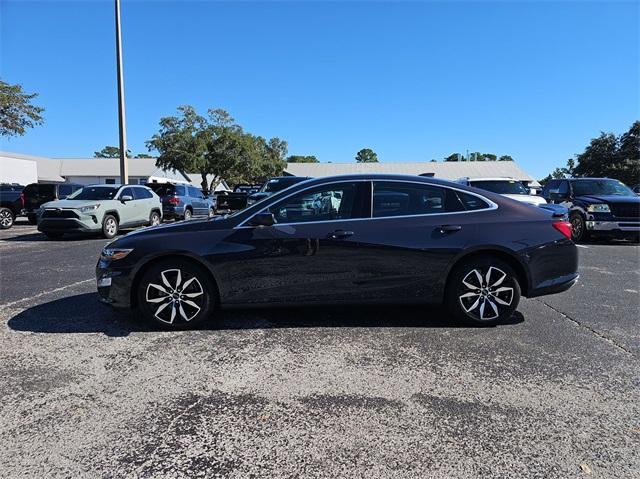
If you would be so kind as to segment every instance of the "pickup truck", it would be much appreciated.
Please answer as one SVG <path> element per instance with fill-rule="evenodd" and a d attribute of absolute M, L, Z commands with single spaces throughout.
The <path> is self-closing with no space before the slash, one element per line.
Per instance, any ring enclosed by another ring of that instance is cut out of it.
<path fill-rule="evenodd" d="M 22 193 L 24 186 L 17 184 L 12 184 L 4 183 L 0 185 L 0 229 L 8 229 L 12 227 L 16 217 L 22 214 L 24 206 L 24 197 Z"/>
<path fill-rule="evenodd" d="M 617 180 L 606 178 L 569 178 L 548 180 L 542 191 L 542 196 L 552 203 L 563 205 L 569 209 L 569 219 L 573 227 L 572 239 L 577 242 L 586 239 L 590 236 L 601 236 L 633 239 L 637 241 L 640 237 L 640 198 L 628 187 Z"/>

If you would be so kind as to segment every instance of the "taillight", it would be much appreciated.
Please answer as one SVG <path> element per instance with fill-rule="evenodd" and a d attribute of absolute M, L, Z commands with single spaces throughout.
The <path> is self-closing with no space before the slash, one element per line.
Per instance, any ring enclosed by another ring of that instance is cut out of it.
<path fill-rule="evenodd" d="M 20 193 L 20 196 L 19 196 L 22 207 L 26 206 L 25 205 L 25 198 L 24 193 Z"/>
<path fill-rule="evenodd" d="M 568 239 L 571 239 L 572 235 L 572 228 L 573 228 L 571 223 L 567 221 L 557 221 L 552 223 L 552 226 L 561 233 Z"/>
<path fill-rule="evenodd" d="M 168 199 L 168 203 L 172 204 L 177 205 L 180 203 L 180 199 L 176 197 L 172 197 Z"/>

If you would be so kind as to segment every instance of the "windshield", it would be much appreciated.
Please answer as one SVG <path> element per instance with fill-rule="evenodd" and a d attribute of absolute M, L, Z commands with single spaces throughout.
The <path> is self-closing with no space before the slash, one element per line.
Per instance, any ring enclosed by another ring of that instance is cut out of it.
<path fill-rule="evenodd" d="M 529 195 L 529 192 L 520 181 L 512 180 L 486 180 L 482 181 L 470 181 L 471 186 L 493 192 L 499 194 L 512 194 Z"/>
<path fill-rule="evenodd" d="M 67 199 L 72 200 L 109 200 L 114 198 L 119 188 L 110 187 L 104 186 L 90 186 L 86 187 L 83 187 L 67 197 Z"/>
<path fill-rule="evenodd" d="M 272 193 L 280 191 L 292 185 L 301 181 L 301 178 L 274 178 L 269 180 L 264 184 L 260 190 L 260 192 L 267 192 Z"/>
<path fill-rule="evenodd" d="M 616 180 L 611 180 L 604 179 L 600 180 L 581 180 L 572 182 L 573 193 L 575 196 L 596 195 L 634 196 L 636 196 L 631 189 L 622 183 Z"/>

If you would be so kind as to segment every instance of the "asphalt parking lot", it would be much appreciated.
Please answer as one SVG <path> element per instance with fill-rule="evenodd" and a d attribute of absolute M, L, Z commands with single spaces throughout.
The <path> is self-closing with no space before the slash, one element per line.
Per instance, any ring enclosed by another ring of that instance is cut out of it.
<path fill-rule="evenodd" d="M 135 316 L 114 311 L 96 301 L 93 269 L 104 239 L 90 238 L 47 241 L 32 227 L 20 221 L 13 229 L 0 232 L 0 469 L 2 477 L 429 477 L 640 478 L 640 337 L 637 318 L 640 311 L 640 247 L 630 243 L 590 243 L 580 247 L 580 283 L 564 294 L 524 301 L 509 323 L 483 330 L 457 326 L 437 307 L 346 307 L 223 312 L 220 318 L 196 331 L 162 333 L 136 321 Z"/>

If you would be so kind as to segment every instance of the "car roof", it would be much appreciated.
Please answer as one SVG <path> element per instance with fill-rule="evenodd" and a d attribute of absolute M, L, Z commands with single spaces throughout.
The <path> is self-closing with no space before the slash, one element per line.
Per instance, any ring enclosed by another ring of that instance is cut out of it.
<path fill-rule="evenodd" d="M 464 186 L 454 181 L 439 178 L 414 175 L 373 173 L 371 174 L 352 174 L 338 175 L 315 178 L 308 179 L 300 184 L 321 184 L 327 182 L 358 180 L 385 181 L 383 180 L 394 181 L 406 181 L 427 183 L 434 184 L 439 184 L 445 186 L 457 187 Z"/>

